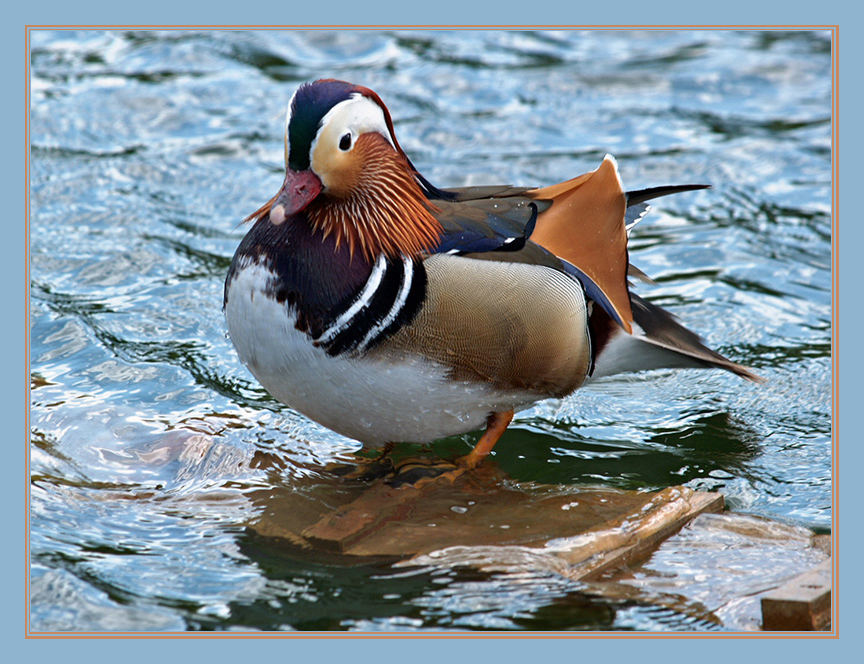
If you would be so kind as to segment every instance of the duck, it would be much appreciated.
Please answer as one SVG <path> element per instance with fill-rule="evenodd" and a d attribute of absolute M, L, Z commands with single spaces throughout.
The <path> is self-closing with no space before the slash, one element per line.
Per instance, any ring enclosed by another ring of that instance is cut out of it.
<path fill-rule="evenodd" d="M 666 310 L 632 292 L 630 280 L 648 278 L 628 261 L 628 237 L 656 197 L 707 188 L 699 183 L 624 191 L 615 159 L 608 154 L 595 170 L 557 184 L 538 187 L 498 186 L 436 187 L 417 170 L 398 142 L 390 112 L 378 94 L 368 88 L 333 78 L 300 84 L 289 101 L 284 132 L 285 177 L 277 193 L 245 220 L 252 224 L 233 256 L 224 285 L 223 308 L 229 336 L 241 361 L 274 398 L 321 425 L 385 454 L 397 443 L 426 443 L 445 437 L 483 430 L 474 448 L 454 463 L 462 469 L 473 469 L 488 456 L 517 412 L 545 399 L 567 397 L 588 381 L 615 374 L 663 368 L 717 368 L 756 382 L 762 380 L 748 368 L 712 350 Z"/>

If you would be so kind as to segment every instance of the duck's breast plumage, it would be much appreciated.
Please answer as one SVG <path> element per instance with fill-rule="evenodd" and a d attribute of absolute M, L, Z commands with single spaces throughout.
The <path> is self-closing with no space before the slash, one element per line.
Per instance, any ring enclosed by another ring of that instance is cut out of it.
<path fill-rule="evenodd" d="M 271 296 L 278 276 L 268 259 L 240 258 L 226 287 L 226 316 L 230 334 L 241 359 L 272 396 L 331 429 L 372 445 L 393 441 L 423 442 L 480 428 L 490 413 L 524 407 L 541 398 L 564 395 L 582 384 L 589 362 L 585 302 L 580 285 L 565 275 L 547 267 L 434 254 L 421 263 L 426 284 L 425 300 L 411 321 L 373 347 L 332 354 L 298 325 L 298 308 Z"/>

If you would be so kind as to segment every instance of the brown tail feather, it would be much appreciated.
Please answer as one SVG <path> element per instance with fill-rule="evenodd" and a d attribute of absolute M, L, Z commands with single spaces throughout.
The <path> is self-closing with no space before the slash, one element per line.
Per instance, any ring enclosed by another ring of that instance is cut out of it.
<path fill-rule="evenodd" d="M 556 185 L 527 191 L 527 195 L 536 200 L 552 200 L 552 205 L 539 215 L 531 240 L 579 268 L 601 289 L 611 303 L 627 331 L 631 333 L 633 317 L 627 284 L 628 261 L 625 222 L 626 196 L 623 190 L 614 159 L 608 154 L 597 170 Z"/>

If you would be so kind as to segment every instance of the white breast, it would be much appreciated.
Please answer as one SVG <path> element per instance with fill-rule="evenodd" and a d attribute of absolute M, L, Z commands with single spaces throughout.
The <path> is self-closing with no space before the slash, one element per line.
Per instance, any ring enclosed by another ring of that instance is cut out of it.
<path fill-rule="evenodd" d="M 502 392 L 482 383 L 451 380 L 445 366 L 414 354 L 367 357 L 330 356 L 322 349 L 314 346 L 309 336 L 295 328 L 296 315 L 285 306 L 266 296 L 262 288 L 272 274 L 259 263 L 250 263 L 238 270 L 229 286 L 225 313 L 230 336 L 241 360 L 271 395 L 324 426 L 369 445 L 378 445 L 390 442 L 423 442 L 482 428 L 490 412 L 524 407 L 541 398 L 539 394 Z"/>

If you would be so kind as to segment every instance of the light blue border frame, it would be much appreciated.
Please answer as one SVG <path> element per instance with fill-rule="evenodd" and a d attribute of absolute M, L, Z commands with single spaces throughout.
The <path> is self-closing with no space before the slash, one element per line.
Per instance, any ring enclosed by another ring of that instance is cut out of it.
<path fill-rule="evenodd" d="M 0 331 L 0 374 L 3 378 L 0 402 L 8 431 L 2 488 L 6 537 L 3 549 L 3 644 L 12 661 L 88 661 L 151 662 L 160 655 L 174 662 L 192 657 L 213 662 L 249 657 L 322 662 L 361 659 L 424 662 L 458 653 L 460 660 L 526 661 L 530 658 L 568 662 L 591 660 L 673 660 L 726 661 L 737 652 L 751 660 L 767 658 L 789 662 L 828 658 L 850 661 L 858 639 L 860 570 L 855 553 L 861 534 L 855 472 L 864 448 L 854 415 L 861 401 L 858 373 L 862 353 L 854 335 L 841 335 L 842 364 L 838 415 L 840 447 L 845 473 L 839 481 L 842 575 L 844 592 L 839 592 L 841 640 L 665 639 L 638 638 L 584 639 L 358 639 L 354 638 L 247 640 L 25 640 L 22 604 L 24 567 L 20 547 L 24 501 L 20 429 L 22 401 L 21 384 L 26 378 L 20 317 L 24 268 L 24 201 L 21 195 L 22 148 L 21 113 L 23 91 L 21 67 L 25 24 L 293 24 L 335 22 L 347 24 L 697 24 L 839 24 L 841 137 L 839 190 L 852 191 L 861 180 L 861 90 L 859 70 L 864 58 L 857 7 L 844 1 L 813 4 L 733 2 L 707 4 L 698 10 L 693 2 L 625 2 L 588 4 L 536 1 L 506 10 L 500 2 L 461 3 L 441 0 L 421 6 L 406 2 L 389 8 L 346 0 L 301 6 L 291 2 L 183 3 L 154 0 L 121 8 L 117 2 L 60 3 L 50 0 L 31 8 L 18 5 L 4 11 L 2 81 L 8 102 L 3 104 L 2 179 L 7 239 L 0 264 L 0 295 L 6 321 Z M 860 286 L 862 263 L 850 253 L 861 244 L 864 222 L 855 216 L 853 195 L 839 205 L 839 236 L 844 241 L 839 273 L 844 299 L 843 326 L 847 331 L 863 323 L 853 289 Z"/>

